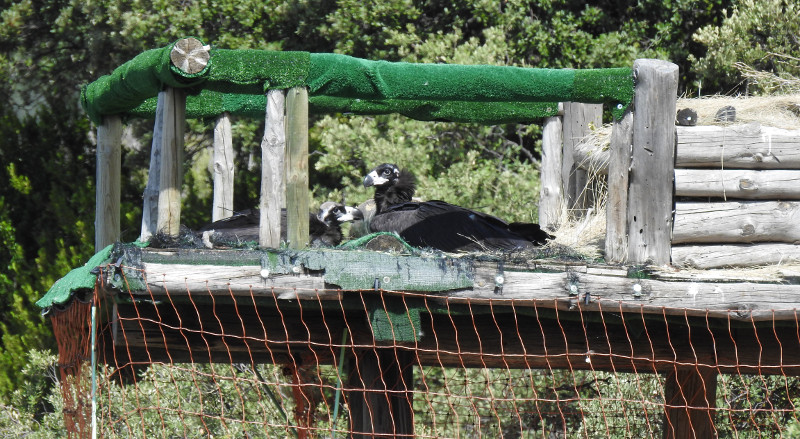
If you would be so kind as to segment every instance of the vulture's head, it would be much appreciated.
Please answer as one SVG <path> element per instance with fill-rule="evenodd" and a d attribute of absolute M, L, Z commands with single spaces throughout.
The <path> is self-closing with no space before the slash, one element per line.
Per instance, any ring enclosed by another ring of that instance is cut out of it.
<path fill-rule="evenodd" d="M 317 216 L 319 220 L 329 226 L 334 224 L 348 222 L 363 219 L 363 214 L 359 209 L 339 203 L 331 201 L 326 201 L 320 205 L 320 208 Z"/>
<path fill-rule="evenodd" d="M 364 187 L 368 187 L 372 186 L 379 187 L 388 187 L 396 184 L 401 175 L 401 172 L 397 165 L 388 163 L 384 163 L 369 172 L 363 181 Z"/>

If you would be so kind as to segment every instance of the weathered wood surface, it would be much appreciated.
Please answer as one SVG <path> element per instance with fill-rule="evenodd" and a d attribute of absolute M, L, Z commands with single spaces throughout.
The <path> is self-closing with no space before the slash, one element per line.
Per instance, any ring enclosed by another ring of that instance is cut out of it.
<path fill-rule="evenodd" d="M 776 242 L 791 243 L 800 242 L 800 202 L 760 201 L 748 201 L 744 202 L 687 202 L 675 203 L 675 222 L 672 244 L 697 243 L 733 243 Z"/>
<path fill-rule="evenodd" d="M 689 367 L 677 369 L 667 374 L 664 386 L 665 398 L 665 418 L 663 422 L 663 439 L 709 439 L 717 437 L 714 425 L 716 403 L 717 375 L 716 369 L 709 367 Z"/>
<path fill-rule="evenodd" d="M 564 109 L 563 122 L 563 141 L 561 173 L 563 194 L 567 207 L 580 218 L 593 201 L 590 192 L 586 190 L 587 172 L 577 166 L 574 155 L 577 146 L 591 131 L 595 127 L 600 127 L 602 123 L 602 104 L 588 104 L 572 102 L 566 102 L 562 104 Z"/>
<path fill-rule="evenodd" d="M 576 145 L 573 157 L 577 168 L 594 174 L 601 175 L 607 175 L 609 163 L 612 154 L 610 148 L 605 148 L 596 144 L 590 143 L 585 140 Z"/>
<path fill-rule="evenodd" d="M 795 200 L 800 199 L 800 170 L 767 170 L 675 169 L 675 184 L 676 196 L 699 197 L 713 197 L 770 200 Z"/>
<path fill-rule="evenodd" d="M 610 155 L 608 165 L 606 208 L 605 261 L 612 263 L 621 263 L 627 260 L 628 244 L 627 216 L 629 173 L 631 154 L 633 119 L 633 112 L 627 112 L 620 120 L 616 120 L 613 125 L 610 143 Z"/>
<path fill-rule="evenodd" d="M 672 247 L 672 261 L 674 265 L 691 267 L 701 269 L 707 269 L 731 267 L 746 267 L 772 265 L 779 269 L 779 265 L 800 263 L 800 245 L 794 244 L 767 243 L 765 244 L 741 244 L 719 245 L 676 245 Z"/>
<path fill-rule="evenodd" d="M 671 280 L 629 278 L 626 269 L 607 266 L 568 265 L 550 261 L 549 265 L 535 265 L 528 267 L 507 267 L 500 273 L 496 264 L 476 262 L 473 288 L 432 293 L 434 300 L 510 306 L 557 308 L 567 310 L 580 308 L 589 311 L 626 311 L 650 314 L 709 316 L 742 320 L 796 319 L 795 310 L 800 304 L 800 285 L 738 281 L 730 277 L 717 280 L 703 280 L 689 277 Z M 157 295 L 169 291 L 170 295 L 198 294 L 249 295 L 293 299 L 335 299 L 349 292 L 339 292 L 336 285 L 325 284 L 321 273 L 312 273 L 299 266 L 294 274 L 280 275 L 263 272 L 260 265 L 203 265 L 181 264 L 177 257 L 175 263 L 145 263 L 143 268 L 150 291 Z M 502 277 L 501 288 L 498 288 L 498 275 Z"/>
<path fill-rule="evenodd" d="M 147 263 L 144 268 L 146 275 L 146 283 L 149 290 L 155 294 L 163 294 L 167 292 L 171 295 L 199 294 L 274 295 L 282 299 L 297 299 L 303 297 L 314 298 L 338 298 L 340 293 L 334 289 L 325 291 L 325 284 L 322 277 L 301 272 L 293 274 L 277 275 L 264 272 L 259 265 L 233 266 Z M 281 289 L 275 292 L 273 288 Z"/>
<path fill-rule="evenodd" d="M 628 232 L 628 262 L 641 263 L 651 262 L 657 265 L 670 263 L 670 235 L 672 228 L 672 197 L 674 173 L 675 118 L 677 102 L 678 66 L 662 60 L 643 59 L 634 61 L 634 73 L 636 77 L 634 104 L 632 156 L 629 180 L 627 228 Z"/>
<path fill-rule="evenodd" d="M 95 251 L 99 251 L 120 239 L 121 166 L 122 121 L 119 116 L 105 116 L 102 124 L 97 127 L 96 174 L 96 202 L 95 225 Z"/>
<path fill-rule="evenodd" d="M 265 129 L 261 144 L 262 166 L 260 201 L 259 246 L 269 248 L 279 248 L 281 241 L 281 209 L 284 205 L 285 187 L 285 174 L 286 132 L 284 111 L 285 103 L 285 95 L 283 90 L 270 90 L 267 94 L 265 121 Z"/>
<path fill-rule="evenodd" d="M 165 91 L 162 133 L 162 149 L 159 190 L 157 232 L 173 237 L 178 236 L 180 225 L 181 201 L 181 191 L 183 179 L 182 161 L 184 144 L 186 93 L 182 89 L 169 88 Z"/>
<path fill-rule="evenodd" d="M 196 74 L 201 72 L 207 65 L 210 58 L 209 47 L 203 45 L 201 41 L 192 37 L 179 40 L 175 45 L 170 54 L 171 63 L 188 74 Z"/>
<path fill-rule="evenodd" d="M 308 90 L 304 87 L 295 87 L 288 90 L 286 98 L 287 130 L 286 181 L 287 239 L 289 248 L 299 249 L 307 246 L 309 241 L 309 224 L 308 220 L 309 210 L 308 133 Z"/>
<path fill-rule="evenodd" d="M 234 208 L 233 203 L 234 163 L 234 154 L 232 144 L 232 132 L 229 114 L 225 113 L 216 119 L 214 131 L 213 154 L 213 192 L 212 221 L 217 221 L 231 216 Z"/>
<path fill-rule="evenodd" d="M 540 226 L 549 230 L 555 230 L 558 226 L 564 202 L 564 197 L 562 187 L 562 147 L 563 141 L 562 120 L 561 116 L 547 117 L 543 125 L 541 169 L 540 181 L 539 222 Z"/>
<path fill-rule="evenodd" d="M 158 232 L 158 206 L 162 150 L 164 115 L 164 104 L 167 96 L 166 91 L 161 91 L 158 95 L 150 157 L 148 176 L 148 180 L 143 195 L 143 202 L 142 223 L 140 237 L 140 242 L 147 242 Z"/>
<path fill-rule="evenodd" d="M 800 130 L 788 130 L 771 127 L 763 127 L 757 123 L 740 125 L 726 126 L 712 126 L 678 127 L 676 167 L 711 167 L 729 169 L 734 168 L 757 169 L 800 169 Z"/>

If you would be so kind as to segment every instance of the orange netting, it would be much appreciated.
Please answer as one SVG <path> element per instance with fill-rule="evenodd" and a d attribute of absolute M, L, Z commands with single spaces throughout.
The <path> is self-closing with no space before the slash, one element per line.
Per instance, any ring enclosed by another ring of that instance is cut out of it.
<path fill-rule="evenodd" d="M 251 290 L 249 294 L 221 294 L 209 291 L 112 291 L 99 284 L 95 297 L 101 311 L 98 333 L 99 368 L 98 421 L 100 438 L 157 437 L 303 438 L 332 437 L 508 438 L 607 437 L 797 437 L 800 431 L 796 402 L 800 396 L 800 326 L 798 320 L 762 322 L 704 317 L 668 310 L 660 315 L 623 311 L 619 303 L 599 300 L 599 311 L 529 300 L 459 298 L 376 289 L 361 291 L 279 289 Z M 53 318 L 61 352 L 62 373 L 80 370 L 76 365 L 87 358 L 88 305 L 79 303 Z M 64 395 L 81 433 L 87 438 L 85 393 L 65 389 Z"/>

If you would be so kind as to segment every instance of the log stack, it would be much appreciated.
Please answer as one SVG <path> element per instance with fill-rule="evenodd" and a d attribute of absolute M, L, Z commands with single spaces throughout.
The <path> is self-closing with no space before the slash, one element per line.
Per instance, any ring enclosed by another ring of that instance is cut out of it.
<path fill-rule="evenodd" d="M 800 130 L 788 130 L 763 126 L 757 123 L 716 126 L 677 126 L 675 177 L 675 212 L 671 251 L 673 264 L 705 269 L 715 268 L 794 263 L 800 262 L 800 203 Z"/>

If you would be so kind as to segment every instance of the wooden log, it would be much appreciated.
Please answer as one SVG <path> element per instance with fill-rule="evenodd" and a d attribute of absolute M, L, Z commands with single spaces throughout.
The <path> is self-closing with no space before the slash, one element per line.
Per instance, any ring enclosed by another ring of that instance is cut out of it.
<path fill-rule="evenodd" d="M 563 133 L 562 168 L 561 174 L 562 180 L 563 195 L 569 209 L 575 213 L 578 217 L 582 216 L 593 201 L 586 190 L 585 183 L 588 179 L 585 171 L 577 167 L 575 160 L 575 153 L 576 147 L 593 128 L 601 126 L 602 122 L 602 104 L 587 104 L 571 102 L 566 102 L 562 105 L 564 109 L 563 122 Z"/>
<path fill-rule="evenodd" d="M 384 436 L 396 438 L 401 437 L 414 438 L 413 419 L 413 392 L 408 390 L 413 387 L 413 352 L 399 349 L 364 349 L 358 351 L 351 362 L 346 397 L 349 409 L 351 437 L 355 439 L 364 439 Z"/>
<path fill-rule="evenodd" d="M 697 243 L 733 243 L 776 242 L 791 243 L 800 242 L 800 230 L 797 226 L 800 222 L 800 202 L 760 201 L 746 201 L 742 202 L 720 202 L 716 203 L 700 202 L 687 202 L 675 203 L 675 222 L 672 244 Z"/>
<path fill-rule="evenodd" d="M 767 200 L 800 200 L 800 170 L 765 170 L 675 169 L 675 196 L 733 198 Z"/>
<path fill-rule="evenodd" d="M 309 224 L 308 220 L 309 210 L 308 137 L 308 90 L 304 87 L 295 87 L 288 90 L 286 100 L 287 128 L 286 179 L 287 236 L 288 246 L 295 249 L 307 247 L 309 243 Z"/>
<path fill-rule="evenodd" d="M 628 198 L 627 228 L 629 235 L 628 261 L 632 263 L 643 263 L 666 264 L 670 262 L 670 235 L 672 228 L 672 215 L 675 139 L 675 119 L 677 100 L 678 68 L 675 64 L 659 60 L 643 59 L 634 61 L 635 86 L 633 132 L 633 145 Z"/>
<path fill-rule="evenodd" d="M 608 191 L 606 201 L 606 221 L 605 260 L 610 263 L 622 263 L 627 259 L 628 237 L 627 223 L 628 185 L 629 180 L 628 173 L 630 167 L 633 119 L 633 113 L 629 111 L 619 120 L 615 120 L 613 125 L 610 144 L 610 155 L 608 163 Z"/>
<path fill-rule="evenodd" d="M 699 245 L 677 245 L 672 247 L 672 261 L 674 265 L 703 269 L 725 268 L 732 267 L 747 267 L 773 265 L 778 266 L 786 264 L 800 264 L 800 245 L 794 244 L 767 243 L 765 244 Z"/>
<path fill-rule="evenodd" d="M 158 211 L 157 231 L 171 237 L 177 237 L 180 229 L 181 191 L 183 176 L 182 166 L 185 126 L 186 92 L 180 89 L 169 88 L 165 91 L 164 104 L 164 113 L 162 131 L 162 150 L 159 188 Z"/>
<path fill-rule="evenodd" d="M 217 221 L 231 216 L 234 208 L 233 199 L 234 168 L 234 156 L 232 144 L 232 134 L 230 118 L 228 113 L 223 113 L 216 121 L 214 130 L 213 155 L 213 171 L 214 175 L 213 182 L 213 194 L 212 221 Z"/>
<path fill-rule="evenodd" d="M 257 265 L 232 266 L 146 263 L 145 268 L 147 288 L 155 294 L 165 294 L 178 295 L 195 294 L 274 295 L 280 298 L 291 300 L 308 297 L 314 299 L 323 297 L 327 299 L 337 299 L 341 293 L 334 289 L 326 291 L 323 277 L 303 273 L 280 275 L 266 273 Z"/>
<path fill-rule="evenodd" d="M 166 91 L 159 92 L 155 117 L 147 183 L 143 195 L 143 206 L 141 231 L 139 240 L 147 243 L 158 230 L 158 210 L 162 147 L 164 119 L 164 105 L 167 94 Z"/>
<path fill-rule="evenodd" d="M 729 169 L 735 168 L 744 169 L 800 169 L 800 130 L 788 130 L 771 127 L 762 127 L 758 122 L 742 125 L 718 126 L 677 127 L 677 146 L 676 167 L 709 167 Z"/>
<path fill-rule="evenodd" d="M 207 65 L 210 58 L 209 47 L 203 45 L 201 41 L 193 37 L 189 37 L 180 40 L 176 43 L 171 52 L 170 57 L 172 64 L 180 69 L 184 72 L 190 74 L 196 74 L 201 72 Z"/>
<path fill-rule="evenodd" d="M 717 438 L 716 430 L 714 426 L 714 410 L 716 406 L 716 388 L 717 372 L 714 368 L 702 367 L 694 368 L 681 368 L 668 373 L 664 387 L 665 397 L 665 418 L 663 422 L 663 439 L 670 439 L 687 438 L 696 439 Z"/>
<path fill-rule="evenodd" d="M 279 248 L 281 241 L 281 209 L 284 204 L 284 187 L 286 143 L 286 129 L 284 113 L 285 107 L 285 95 L 283 90 L 268 90 L 267 97 L 265 124 L 265 130 L 261 145 L 262 159 L 262 170 L 260 204 L 259 245 L 263 248 Z"/>
<path fill-rule="evenodd" d="M 436 292 L 437 299 L 448 303 L 463 302 L 501 306 L 557 308 L 567 310 L 581 309 L 591 311 L 611 308 L 619 310 L 646 314 L 708 316 L 737 320 L 792 320 L 796 318 L 797 299 L 800 295 L 800 286 L 775 282 L 754 283 L 749 280 L 687 278 L 676 280 L 640 279 L 628 277 L 625 269 L 597 269 L 590 267 L 553 267 L 541 268 L 544 272 L 516 269 L 503 272 L 502 290 L 497 289 L 497 265 L 486 263 L 475 266 L 473 288 Z M 306 273 L 301 265 L 295 274 L 280 275 L 263 272 L 259 262 L 224 265 L 196 265 L 182 262 L 179 253 L 169 256 L 173 263 L 147 262 L 142 265 L 147 289 L 136 294 L 204 294 L 265 297 L 292 300 L 315 300 L 338 299 L 342 293 L 334 285 L 326 283 L 323 274 Z M 587 292 L 590 302 L 585 303 Z"/>
<path fill-rule="evenodd" d="M 104 117 L 102 124 L 97 127 L 96 174 L 96 207 L 95 230 L 95 252 L 99 251 L 120 239 L 121 161 L 122 124 L 119 116 L 113 115 Z"/>
<path fill-rule="evenodd" d="M 543 128 L 540 184 L 539 221 L 540 226 L 552 231 L 558 227 L 562 209 L 565 205 L 562 187 L 562 177 L 561 172 L 563 135 L 562 128 L 562 116 L 546 117 Z"/>
<path fill-rule="evenodd" d="M 603 146 L 587 142 L 587 138 L 576 145 L 573 157 L 577 168 L 584 170 L 594 175 L 604 175 L 608 173 L 609 160 L 611 160 L 611 155 L 610 148 L 604 148 Z"/>

